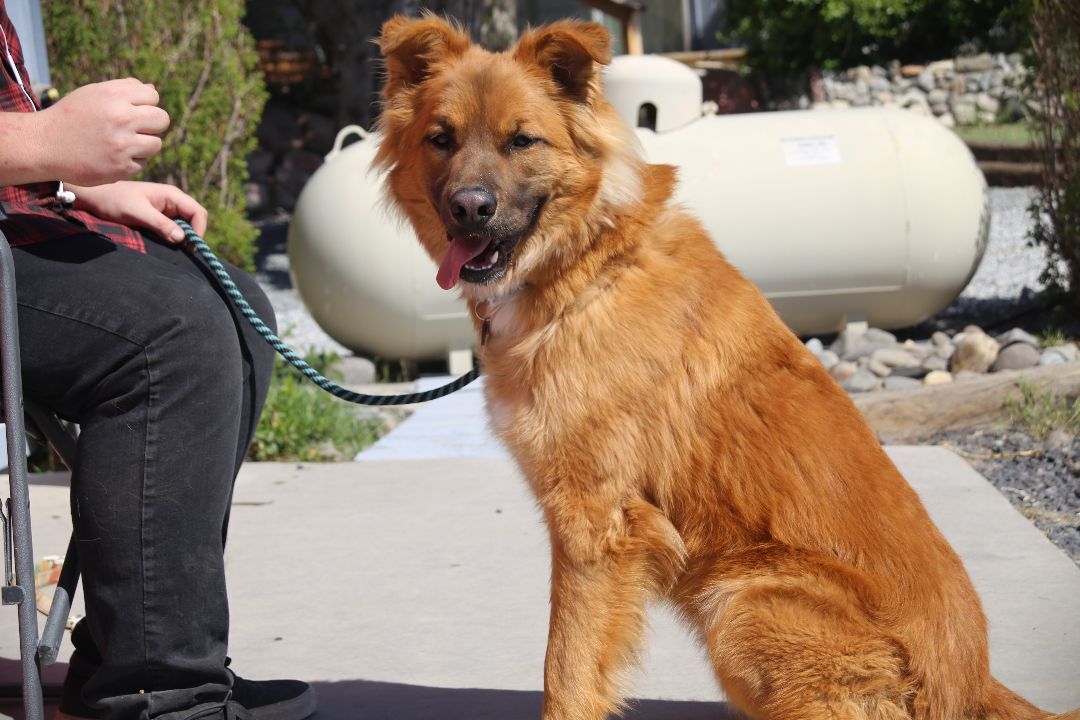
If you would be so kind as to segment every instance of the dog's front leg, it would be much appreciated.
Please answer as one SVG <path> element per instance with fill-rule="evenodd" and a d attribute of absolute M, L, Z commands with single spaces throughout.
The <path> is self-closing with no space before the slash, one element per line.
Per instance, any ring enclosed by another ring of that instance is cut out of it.
<path fill-rule="evenodd" d="M 622 674 L 632 667 L 645 623 L 645 604 L 650 596 L 666 593 L 681 571 L 685 561 L 685 549 L 677 531 L 656 506 L 635 497 L 607 510 L 595 509 L 590 517 L 587 502 L 574 503 L 574 510 L 565 514 L 549 508 L 547 515 L 552 538 L 552 594 L 550 628 L 545 668 L 544 720 L 601 720 L 620 708 L 622 699 L 620 684 Z"/>

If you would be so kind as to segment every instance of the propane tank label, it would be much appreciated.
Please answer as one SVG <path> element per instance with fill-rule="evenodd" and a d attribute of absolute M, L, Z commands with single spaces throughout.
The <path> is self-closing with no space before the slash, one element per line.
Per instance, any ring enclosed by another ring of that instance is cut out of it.
<path fill-rule="evenodd" d="M 782 145 L 786 164 L 790 167 L 841 164 L 842 160 L 835 136 L 817 136 L 813 137 L 783 138 Z"/>

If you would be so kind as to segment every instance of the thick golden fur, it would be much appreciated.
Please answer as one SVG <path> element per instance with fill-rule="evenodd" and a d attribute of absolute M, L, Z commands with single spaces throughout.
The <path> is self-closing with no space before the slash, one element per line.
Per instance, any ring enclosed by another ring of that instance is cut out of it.
<path fill-rule="evenodd" d="M 633 663 L 649 599 L 668 599 L 700 636 L 730 701 L 753 717 L 952 720 L 1022 720 L 1049 717 L 999 684 L 989 674 L 986 625 L 980 604 L 962 564 L 844 393 L 775 314 L 760 293 L 720 255 L 697 220 L 671 201 L 676 172 L 641 161 L 632 134 L 601 95 L 599 68 L 610 56 L 607 34 L 600 26 L 569 21 L 529 31 L 509 53 L 491 54 L 472 45 L 460 30 L 432 16 L 389 20 L 379 41 L 388 69 L 379 163 L 389 170 L 388 192 L 436 263 L 448 252 L 447 194 L 461 183 L 481 183 L 499 197 L 494 233 L 521 226 L 531 202 L 541 208 L 501 279 L 488 284 L 464 283 L 464 297 L 491 329 L 481 353 L 491 422 L 535 492 L 550 531 L 552 558 L 551 624 L 545 670 L 544 719 L 597 720 L 620 708 L 622 673 Z M 517 132 L 542 140 L 520 151 L 507 144 Z M 430 143 L 431 134 L 449 133 L 448 150 Z"/>

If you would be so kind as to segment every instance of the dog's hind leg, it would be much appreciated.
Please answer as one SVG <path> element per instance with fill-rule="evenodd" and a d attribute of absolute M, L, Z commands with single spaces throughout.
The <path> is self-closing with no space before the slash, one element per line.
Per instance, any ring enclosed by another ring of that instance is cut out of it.
<path fill-rule="evenodd" d="M 601 720 L 621 708 L 620 675 L 633 665 L 645 622 L 645 604 L 650 597 L 664 593 L 674 583 L 685 562 L 685 550 L 680 536 L 659 509 L 643 500 L 633 499 L 594 518 L 561 516 L 549 508 L 548 521 L 552 536 L 552 596 L 550 629 L 545 667 L 544 720 Z"/>
<path fill-rule="evenodd" d="M 722 686 L 733 703 L 758 720 L 911 720 L 914 692 L 908 669 L 907 651 L 901 642 L 876 626 L 841 592 L 833 593 L 819 586 L 809 589 L 794 577 L 762 577 L 753 579 L 725 597 L 704 629 L 709 654 Z"/>

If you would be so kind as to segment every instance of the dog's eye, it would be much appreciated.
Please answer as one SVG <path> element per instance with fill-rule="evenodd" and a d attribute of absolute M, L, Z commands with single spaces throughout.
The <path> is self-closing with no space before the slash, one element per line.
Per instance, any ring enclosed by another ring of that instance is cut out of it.
<path fill-rule="evenodd" d="M 512 147 L 517 148 L 526 148 L 537 142 L 537 139 L 524 134 L 519 133 L 512 138 L 511 143 Z"/>
<path fill-rule="evenodd" d="M 440 132 L 428 138 L 428 141 L 437 148 L 442 149 L 448 149 L 451 144 L 451 139 L 448 133 L 444 132 Z"/>

